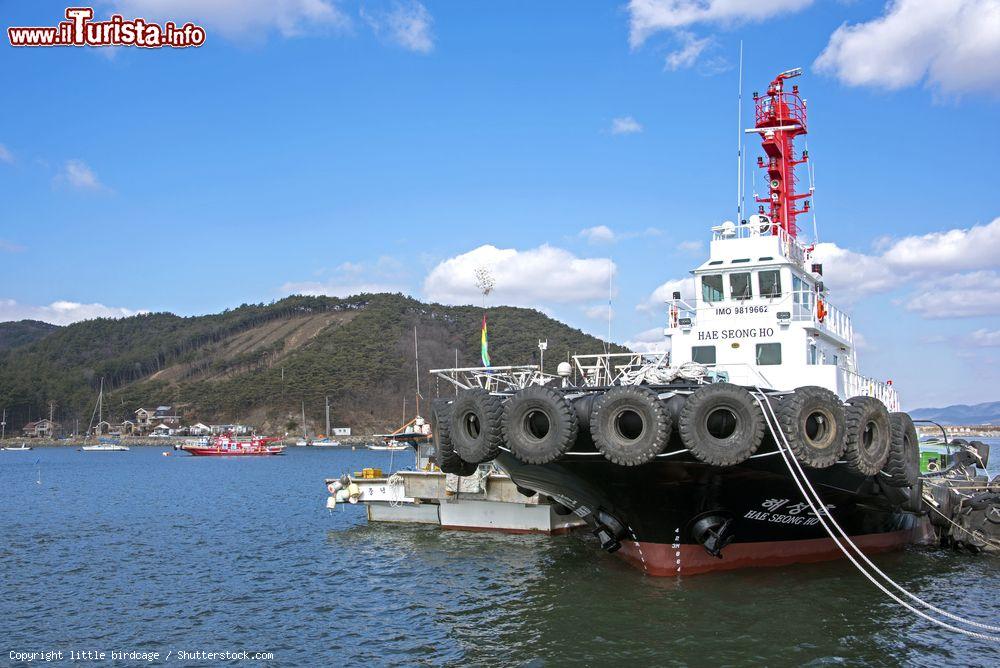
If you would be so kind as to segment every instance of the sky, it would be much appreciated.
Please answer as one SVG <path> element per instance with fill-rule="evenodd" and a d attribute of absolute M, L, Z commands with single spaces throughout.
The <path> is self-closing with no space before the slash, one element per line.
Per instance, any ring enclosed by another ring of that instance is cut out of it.
<path fill-rule="evenodd" d="M 197 23 L 207 31 L 204 46 L 184 49 L 94 48 L 0 48 L 4 104 L 0 110 L 0 320 L 37 319 L 58 323 L 148 311 L 202 314 L 299 293 L 341 295 L 386 290 L 444 303 L 477 303 L 474 269 L 489 266 L 497 284 L 489 303 L 530 306 L 598 336 L 608 336 L 609 271 L 612 279 L 611 339 L 639 348 L 658 345 L 665 317 L 662 301 L 705 259 L 711 226 L 736 217 L 738 129 L 752 125 L 749 96 L 786 68 L 803 67 L 797 82 L 809 105 L 808 146 L 816 177 L 815 215 L 831 302 L 853 312 L 862 373 L 894 381 L 907 408 L 1000 400 L 1000 1 L 636 0 L 629 2 L 477 2 L 306 0 L 95 0 L 95 15 Z M 54 26 L 64 18 L 65 3 L 0 1 L 5 26 Z M 744 116 L 738 118 L 739 43 L 743 43 Z M 747 148 L 751 164 L 760 151 L 750 135 Z M 747 191 L 761 182 L 748 168 Z M 812 219 L 799 219 L 812 237 Z"/>

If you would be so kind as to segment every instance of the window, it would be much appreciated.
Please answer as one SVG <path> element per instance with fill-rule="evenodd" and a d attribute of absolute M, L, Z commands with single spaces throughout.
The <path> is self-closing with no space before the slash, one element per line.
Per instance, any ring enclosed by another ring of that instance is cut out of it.
<path fill-rule="evenodd" d="M 714 266 L 723 264 L 723 260 L 715 260 L 717 261 L 712 261 L 708 262 L 709 266 Z"/>
<path fill-rule="evenodd" d="M 782 293 L 780 274 L 780 270 L 768 270 L 766 271 L 760 271 L 758 275 L 760 296 L 767 298 L 781 297 Z"/>
<path fill-rule="evenodd" d="M 763 343 L 756 345 L 756 365 L 781 365 L 781 343 Z"/>
<path fill-rule="evenodd" d="M 752 292 L 751 277 L 751 273 L 732 273 L 730 276 L 730 289 L 732 298 L 738 300 L 747 300 L 753 297 Z"/>
<path fill-rule="evenodd" d="M 741 263 L 746 263 L 750 262 L 750 258 L 744 258 L 740 259 L 736 259 L 732 260 L 733 265 L 734 264 Z"/>
<path fill-rule="evenodd" d="M 819 355 L 817 347 L 815 344 L 810 344 L 808 348 L 808 356 L 807 363 L 811 365 L 815 365 L 819 364 Z"/>
<path fill-rule="evenodd" d="M 712 275 L 707 275 L 702 277 L 702 299 L 710 302 L 721 301 L 724 299 L 723 290 L 723 279 L 721 274 L 716 274 Z"/>
<path fill-rule="evenodd" d="M 692 346 L 692 361 L 696 363 L 714 365 L 716 362 L 716 350 L 715 346 Z"/>

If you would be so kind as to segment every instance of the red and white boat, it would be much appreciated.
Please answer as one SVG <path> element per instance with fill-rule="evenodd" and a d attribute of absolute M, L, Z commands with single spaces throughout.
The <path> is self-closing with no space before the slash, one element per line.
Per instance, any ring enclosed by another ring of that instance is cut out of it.
<path fill-rule="evenodd" d="M 248 439 L 241 439 L 230 433 L 226 433 L 214 437 L 205 444 L 189 444 L 183 445 L 178 448 L 196 456 L 260 456 L 279 455 L 283 454 L 285 446 L 269 444 L 281 439 L 256 436 L 252 436 Z"/>

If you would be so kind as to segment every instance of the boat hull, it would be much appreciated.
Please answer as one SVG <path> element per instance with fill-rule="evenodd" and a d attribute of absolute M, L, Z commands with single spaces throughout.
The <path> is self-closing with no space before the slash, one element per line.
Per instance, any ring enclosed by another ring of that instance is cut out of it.
<path fill-rule="evenodd" d="M 690 459 L 668 458 L 637 467 L 619 467 L 599 455 L 571 457 L 545 466 L 524 465 L 505 454 L 497 459 L 519 486 L 549 495 L 599 529 L 601 512 L 621 523 L 616 545 L 609 541 L 605 549 L 616 549 L 625 560 L 652 575 L 672 576 L 762 566 L 777 566 L 839 558 L 842 554 L 804 500 L 778 454 L 749 460 L 734 467 L 714 467 Z M 808 471 L 808 475 L 838 525 L 864 550 L 885 551 L 928 538 L 926 518 L 893 506 L 880 491 L 874 479 L 855 474 L 842 464 L 828 469 Z M 705 526 L 720 534 L 717 542 L 706 541 Z"/>
<path fill-rule="evenodd" d="M 283 449 L 251 450 L 225 450 L 210 448 L 181 447 L 181 449 L 195 456 L 206 457 L 224 457 L 247 456 L 274 456 L 283 454 Z"/>

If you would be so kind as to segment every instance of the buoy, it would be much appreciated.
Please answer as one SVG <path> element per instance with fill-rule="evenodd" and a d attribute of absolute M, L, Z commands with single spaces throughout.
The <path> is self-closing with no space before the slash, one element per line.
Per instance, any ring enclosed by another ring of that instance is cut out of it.
<path fill-rule="evenodd" d="M 162 455 L 166 457 L 168 457 L 172 454 L 169 452 L 162 452 Z"/>

